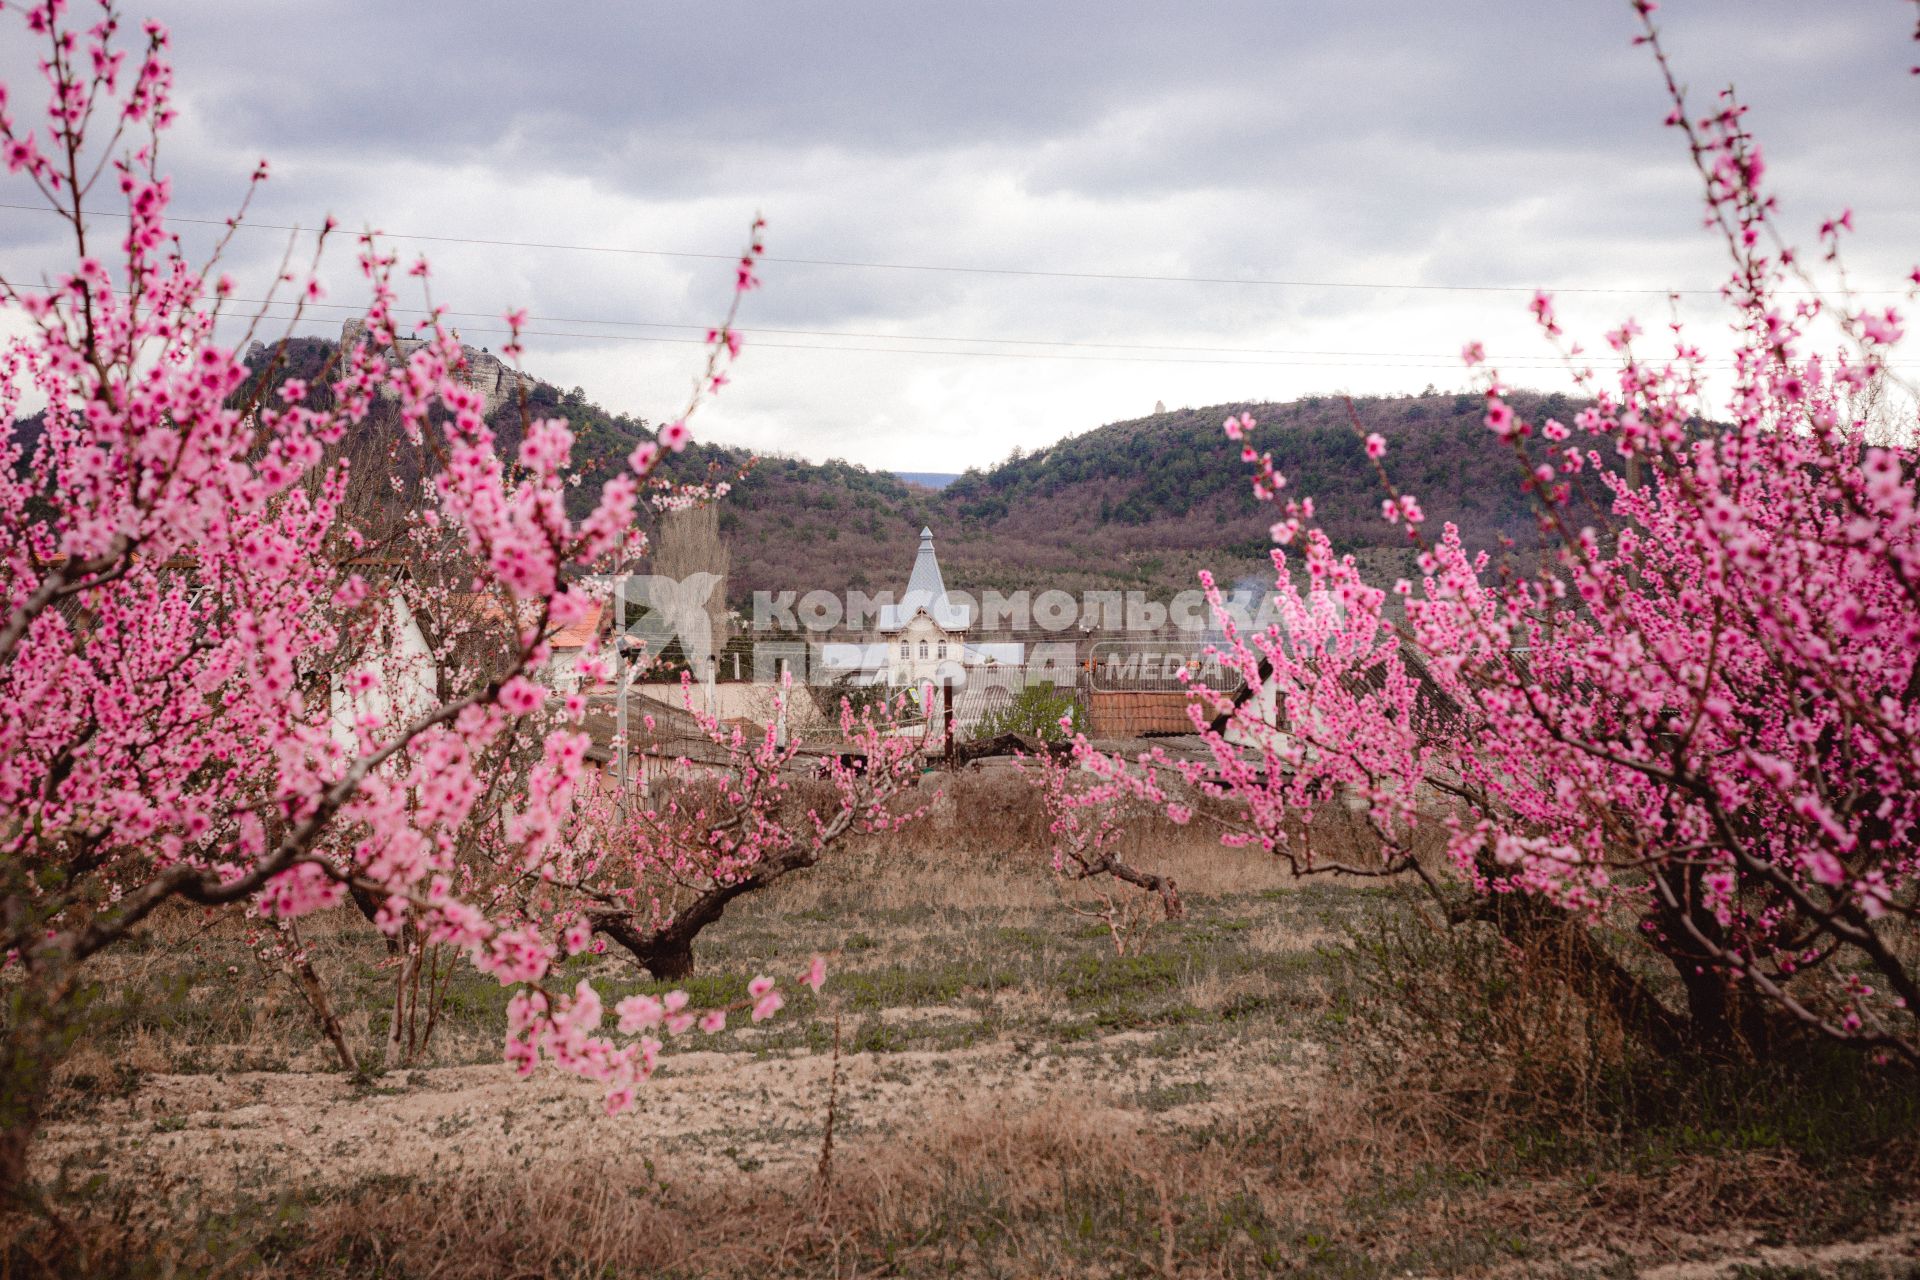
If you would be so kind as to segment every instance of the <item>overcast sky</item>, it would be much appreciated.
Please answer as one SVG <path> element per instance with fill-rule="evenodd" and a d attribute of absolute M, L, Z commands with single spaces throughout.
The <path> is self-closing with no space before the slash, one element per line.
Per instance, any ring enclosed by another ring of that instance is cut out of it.
<path fill-rule="evenodd" d="M 1526 324 L 1526 293 L 1393 288 L 1406 285 L 1649 289 L 1717 287 L 1724 260 L 1699 230 L 1700 196 L 1625 0 L 1034 3 L 434 4 L 137 0 L 174 29 L 182 122 L 169 143 L 177 214 L 220 218 L 232 209 L 255 157 L 270 157 L 275 175 L 252 217 L 311 226 L 324 214 L 396 234 L 729 254 L 762 211 L 773 257 L 1069 275 L 769 263 L 742 316 L 750 341 L 733 385 L 695 425 L 709 439 L 900 470 L 956 470 L 1152 409 L 1306 394 L 1461 387 L 1460 345 L 1480 337 L 1523 384 L 1564 385 Z M 1859 284 L 1894 286 L 1920 253 L 1920 81 L 1911 76 L 1913 7 L 1897 0 L 1671 0 L 1660 13 L 1676 63 L 1701 104 L 1731 80 L 1752 103 L 1789 225 L 1808 244 L 1820 219 L 1850 204 L 1861 232 L 1850 248 Z M 425 252 L 469 342 L 497 346 L 495 315 L 515 304 L 539 316 L 524 364 L 536 375 L 652 421 L 677 409 L 700 354 L 693 340 L 727 305 L 728 262 L 696 257 L 400 240 L 403 252 Z M 1563 293 L 1562 313 L 1590 338 L 1629 313 L 1654 327 L 1668 312 L 1658 295 Z M 45 216 L 0 209 L 0 252 L 15 276 L 53 262 Z M 235 273 L 247 284 L 269 275 L 285 237 L 243 233 Z M 1711 297 L 1683 302 L 1708 346 L 1725 326 Z M 358 298 L 348 252 L 328 272 L 335 303 Z M 1087 279 L 1092 274 L 1320 283 L 1263 284 Z M 0 61 L 15 81 L 25 52 L 12 23 Z"/>

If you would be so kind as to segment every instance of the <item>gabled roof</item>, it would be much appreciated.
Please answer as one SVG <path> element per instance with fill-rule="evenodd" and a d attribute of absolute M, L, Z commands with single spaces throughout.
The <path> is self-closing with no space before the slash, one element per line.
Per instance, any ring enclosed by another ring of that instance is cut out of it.
<path fill-rule="evenodd" d="M 606 614 L 606 600 L 597 598 L 591 604 L 588 616 L 580 621 L 563 626 L 549 636 L 549 645 L 556 651 L 571 651 L 585 648 L 589 641 L 601 632 L 601 626 Z"/>
<path fill-rule="evenodd" d="M 969 627 L 972 620 L 972 607 L 949 600 L 933 543 L 931 527 L 922 527 L 919 546 L 906 590 L 897 604 L 881 607 L 879 629 L 884 632 L 898 631 L 923 612 L 943 631 L 962 631 Z"/>
<path fill-rule="evenodd" d="M 510 621 L 517 627 L 531 622 L 536 606 L 531 602 L 504 601 L 496 592 L 451 592 L 447 598 L 447 613 L 470 623 L 504 624 Z M 556 651 L 582 650 L 595 635 L 604 635 L 609 617 L 605 598 L 595 598 L 590 603 L 588 615 L 580 621 L 549 629 L 547 639 L 550 648 Z"/>

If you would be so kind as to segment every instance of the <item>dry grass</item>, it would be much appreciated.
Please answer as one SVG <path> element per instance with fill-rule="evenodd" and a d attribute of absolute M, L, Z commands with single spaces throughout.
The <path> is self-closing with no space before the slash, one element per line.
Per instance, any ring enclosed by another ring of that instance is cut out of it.
<path fill-rule="evenodd" d="M 240 1217 L 203 1213 L 156 1240 L 120 1206 L 91 1207 L 67 1224 L 85 1248 L 59 1252 L 44 1231 L 5 1254 L 9 1274 L 32 1274 L 37 1266 L 82 1262 L 99 1273 L 140 1273 L 135 1261 L 192 1271 L 226 1264 L 229 1276 L 434 1277 L 438 1280 L 500 1280 L 504 1277 L 978 1275 L 1116 1276 L 1496 1274 L 1633 1275 L 1645 1264 L 1692 1265 L 1697 1275 L 1736 1275 L 1738 1260 L 1765 1244 L 1777 1260 L 1824 1256 L 1807 1214 L 1833 1208 L 1834 1180 L 1787 1156 L 1755 1154 L 1689 1158 L 1662 1172 L 1495 1179 L 1487 1166 L 1441 1138 L 1382 1118 L 1370 1095 L 1336 1087 L 1304 1106 L 1249 1115 L 1197 1134 L 1159 1133 L 1102 1108 L 1068 1102 L 1017 1110 L 982 1104 L 959 1107 L 914 1129 L 911 1142 L 863 1140 L 842 1152 L 824 1198 L 804 1168 L 733 1178 L 672 1176 L 643 1161 L 587 1156 L 490 1174 L 377 1178 Z M 1912 1211 L 1880 1218 L 1848 1255 L 1858 1276 L 1897 1275 L 1916 1238 Z"/>
<path fill-rule="evenodd" d="M 1911 1250 L 1920 1110 L 1911 1083 L 1831 1062 L 1794 1077 L 1703 1066 L 1651 1071 L 1608 1020 L 1572 997 L 1563 976 L 1507 953 L 1483 933 L 1423 926 L 1403 885 L 1293 878 L 1283 867 L 1157 820 L 1129 827 L 1130 857 L 1179 879 L 1190 917 L 1155 929 L 1125 955 L 1060 901 L 1014 778 L 980 770 L 930 781 L 948 794 L 911 841 L 861 841 L 825 866 L 739 903 L 702 942 L 696 998 L 730 998 L 747 973 L 797 971 L 812 949 L 834 951 L 830 986 L 762 1028 L 740 1028 L 669 1061 L 635 1119 L 605 1122 L 588 1087 L 551 1077 L 520 1084 L 498 1066 L 499 991 L 463 978 L 425 1067 L 360 1087 L 333 1069 L 292 989 L 255 978 L 239 931 L 181 910 L 104 967 L 100 1023 L 62 1068 L 59 1105 L 42 1157 L 56 1218 L 0 1220 L 0 1274 L 426 1277 L 793 1275 L 1625 1275 L 1664 1265 L 1681 1277 L 1817 1274 L 1845 1243 L 1848 1275 L 1900 1274 L 1889 1260 Z M 382 947 L 355 916 L 339 913 L 308 928 L 309 943 L 362 1044 L 375 1044 L 389 994 Z M 830 1193 L 815 1187 L 834 1019 L 845 1037 Z M 577 962 L 611 994 L 656 989 L 614 956 Z"/>
<path fill-rule="evenodd" d="M 1380 1163 L 1390 1154 L 1406 1158 L 1401 1135 L 1355 1126 L 1364 1114 L 1339 1099 L 1276 1129 L 1246 1124 L 1193 1142 L 1120 1123 L 1110 1111 L 1069 1104 L 1019 1111 L 966 1107 L 919 1128 L 911 1144 L 868 1142 L 845 1153 L 824 1199 L 802 1174 L 731 1180 L 662 1180 L 646 1166 L 592 1159 L 475 1178 L 376 1179 L 301 1206 L 279 1231 L 255 1229 L 254 1252 L 233 1274 L 485 1278 L 517 1276 L 975 1274 L 1064 1275 L 1214 1275 L 1270 1269 L 1287 1257 L 1344 1259 L 1380 1225 L 1343 1209 L 1354 1190 L 1377 1186 Z M 121 1215 L 83 1218 L 90 1263 L 104 1270 L 153 1253 L 141 1230 Z M 172 1261 L 188 1269 L 216 1262 L 230 1242 L 230 1221 L 211 1217 L 166 1241 Z"/>

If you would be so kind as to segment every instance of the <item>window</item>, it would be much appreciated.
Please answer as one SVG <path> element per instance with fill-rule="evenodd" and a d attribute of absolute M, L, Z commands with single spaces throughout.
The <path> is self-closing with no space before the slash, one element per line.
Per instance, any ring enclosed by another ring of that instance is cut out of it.
<path fill-rule="evenodd" d="M 937 644 L 937 657 L 944 659 L 947 657 L 948 644 L 943 641 Z"/>
<path fill-rule="evenodd" d="M 919 645 L 919 655 L 922 659 L 929 657 L 929 646 L 927 641 L 922 640 Z"/>
<path fill-rule="evenodd" d="M 906 659 L 911 657 L 911 648 L 910 643 L 906 641 L 902 641 L 900 648 L 900 657 Z"/>

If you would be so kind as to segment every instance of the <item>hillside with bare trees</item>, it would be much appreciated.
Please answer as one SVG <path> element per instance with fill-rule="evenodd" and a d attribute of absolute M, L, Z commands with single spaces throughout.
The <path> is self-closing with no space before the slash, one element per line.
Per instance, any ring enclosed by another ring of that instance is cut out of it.
<path fill-rule="evenodd" d="M 733 488 L 717 515 L 719 535 L 752 554 L 736 556 L 728 581 L 729 598 L 741 603 L 757 590 L 879 591 L 898 587 L 920 527 L 933 526 L 955 585 L 969 589 L 1137 589 L 1161 597 L 1192 587 L 1202 567 L 1230 584 L 1265 574 L 1272 514 L 1259 509 L 1246 484 L 1247 468 L 1220 432 L 1225 417 L 1250 412 L 1259 423 L 1250 443 L 1271 453 L 1297 490 L 1314 494 L 1320 521 L 1339 545 L 1382 573 L 1406 572 L 1405 537 L 1378 515 L 1381 491 L 1343 396 L 1314 396 L 1286 403 L 1239 403 L 1170 411 L 1101 426 L 984 469 L 971 469 L 939 491 L 838 459 L 818 462 L 697 442 L 675 460 L 670 475 L 677 481 L 728 480 Z M 1529 546 L 1535 532 L 1525 495 L 1509 473 L 1512 460 L 1479 446 L 1485 434 L 1480 397 L 1436 392 L 1414 396 L 1357 398 L 1353 410 L 1363 428 L 1386 438 L 1395 482 L 1418 495 L 1431 519 L 1455 521 L 1469 547 Z M 653 435 L 646 421 L 605 411 L 578 389 L 564 392 L 542 382 L 525 397 L 527 415 L 568 419 L 583 482 L 570 493 L 570 506 L 590 510 L 603 477 L 614 473 L 634 444 Z M 356 491 L 369 503 L 405 503 L 410 480 L 386 474 L 381 436 L 396 426 L 376 412 L 360 437 L 346 443 L 357 464 Z M 314 376 L 334 350 L 325 340 L 305 340 L 290 345 L 272 376 Z M 1580 405 L 1563 397 L 1515 393 L 1510 402 L 1530 415 L 1570 418 Z M 520 439 L 522 403 L 511 400 L 489 420 L 508 449 Z"/>

